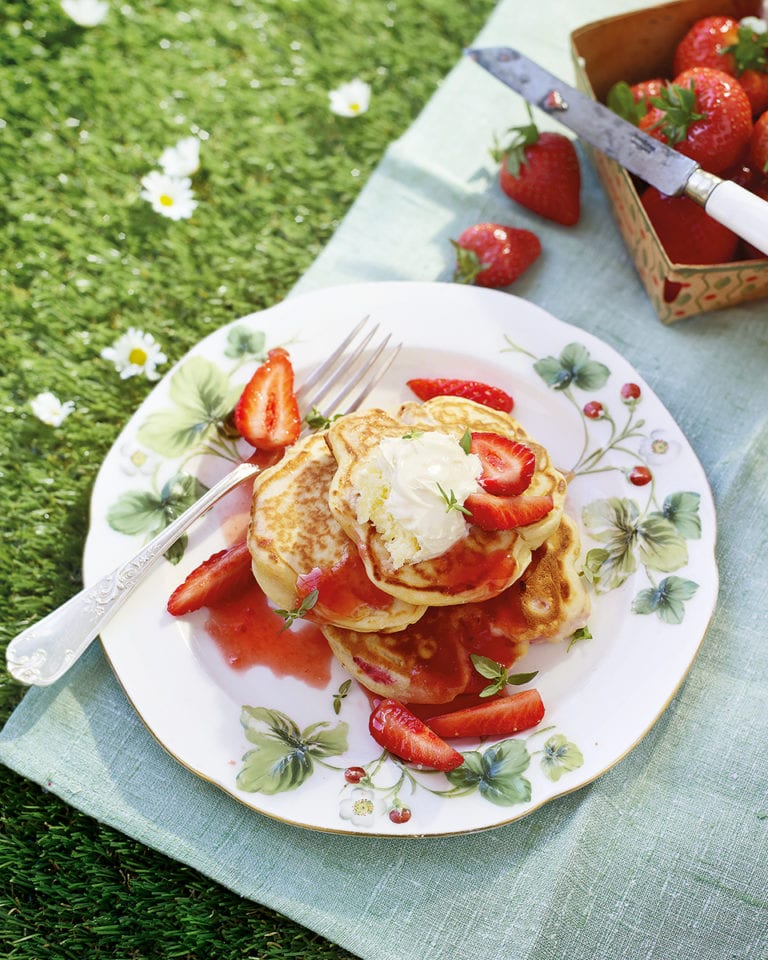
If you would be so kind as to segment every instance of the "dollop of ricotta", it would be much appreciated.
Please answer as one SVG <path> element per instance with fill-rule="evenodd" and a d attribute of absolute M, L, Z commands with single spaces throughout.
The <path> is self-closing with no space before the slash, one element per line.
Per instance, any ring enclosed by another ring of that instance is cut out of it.
<path fill-rule="evenodd" d="M 474 454 L 466 454 L 456 438 L 437 431 L 422 432 L 415 431 L 402 437 L 389 437 L 382 440 L 363 469 L 358 492 L 357 517 L 359 523 L 372 522 L 383 539 L 395 568 L 436 557 L 442 554 L 466 535 L 468 525 L 460 508 L 467 496 L 480 490 L 478 480 L 482 472 L 481 460 Z"/>

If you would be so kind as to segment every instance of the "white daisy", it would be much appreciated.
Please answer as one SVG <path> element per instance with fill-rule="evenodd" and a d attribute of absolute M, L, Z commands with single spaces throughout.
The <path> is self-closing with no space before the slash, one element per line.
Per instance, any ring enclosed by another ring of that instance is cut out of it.
<path fill-rule="evenodd" d="M 126 379 L 143 374 L 151 381 L 159 379 L 160 375 L 156 370 L 156 366 L 166 362 L 167 358 L 152 335 L 131 327 L 126 333 L 119 337 L 112 347 L 104 348 L 100 354 L 103 359 L 110 361 L 114 364 L 122 379 Z"/>
<path fill-rule="evenodd" d="M 189 177 L 199 169 L 200 140 L 193 135 L 180 140 L 172 147 L 166 148 L 162 153 L 159 159 L 159 163 L 166 175 L 172 177 Z"/>
<path fill-rule="evenodd" d="M 141 198 L 150 202 L 154 211 L 173 220 L 185 219 L 191 216 L 197 205 L 191 189 L 191 180 L 187 177 L 172 177 L 158 171 L 152 171 L 141 179 L 143 189 L 140 194 Z"/>
<path fill-rule="evenodd" d="M 105 18 L 109 10 L 109 3 L 104 0 L 61 0 L 61 5 L 65 13 L 78 25 L 84 27 L 92 27 L 101 23 Z"/>
<path fill-rule="evenodd" d="M 47 391 L 39 394 L 30 401 L 30 406 L 35 416 L 41 421 L 49 426 L 58 427 L 75 408 L 75 404 L 71 401 L 62 402 L 51 392 Z"/>
<path fill-rule="evenodd" d="M 340 116 L 351 117 L 367 112 L 371 95 L 371 87 L 363 80 L 357 78 L 329 92 L 330 108 L 332 112 Z"/>

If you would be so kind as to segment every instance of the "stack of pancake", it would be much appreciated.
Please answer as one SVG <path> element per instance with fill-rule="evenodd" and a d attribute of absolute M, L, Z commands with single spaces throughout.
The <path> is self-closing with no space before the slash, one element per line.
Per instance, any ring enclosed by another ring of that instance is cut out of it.
<path fill-rule="evenodd" d="M 341 417 L 327 429 L 299 440 L 279 463 L 263 471 L 255 481 L 248 539 L 255 579 L 276 608 L 295 611 L 315 588 L 317 601 L 304 615 L 319 624 L 340 664 L 370 692 L 416 704 L 446 704 L 460 694 L 476 692 L 487 683 L 473 668 L 471 654 L 480 654 L 509 667 L 526 652 L 531 641 L 565 639 L 586 624 L 590 603 L 578 572 L 580 546 L 577 528 L 564 511 L 566 480 L 552 465 L 549 455 L 511 416 L 461 398 L 439 397 L 424 403 L 408 402 L 393 411 L 374 409 Z M 467 432 L 491 432 L 523 443 L 535 453 L 536 467 L 527 495 L 551 495 L 554 507 L 542 520 L 510 530 L 486 531 L 468 521 L 464 537 L 438 557 L 395 566 L 384 537 L 372 522 L 359 520 L 358 501 L 372 457 L 384 437 L 401 437 L 410 431 L 436 431 L 461 441 Z"/>

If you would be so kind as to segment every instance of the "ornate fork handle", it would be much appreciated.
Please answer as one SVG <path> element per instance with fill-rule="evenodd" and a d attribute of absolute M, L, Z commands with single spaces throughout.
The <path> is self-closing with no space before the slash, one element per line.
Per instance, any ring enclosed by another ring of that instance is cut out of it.
<path fill-rule="evenodd" d="M 27 684 L 48 685 L 58 679 L 81 655 L 106 624 L 145 578 L 156 560 L 178 540 L 191 524 L 236 486 L 257 474 L 260 467 L 244 462 L 225 476 L 134 556 L 88 588 L 81 591 L 51 613 L 15 637 L 8 646 L 6 655 L 9 671 L 13 677 Z"/>

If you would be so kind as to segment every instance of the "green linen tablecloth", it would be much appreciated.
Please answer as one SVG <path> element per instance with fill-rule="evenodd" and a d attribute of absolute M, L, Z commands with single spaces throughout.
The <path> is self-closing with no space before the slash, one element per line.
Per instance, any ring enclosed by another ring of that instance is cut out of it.
<path fill-rule="evenodd" d="M 516 284 L 514 292 L 610 343 L 641 371 L 689 438 L 713 486 L 719 518 L 718 562 L 723 583 L 715 616 L 692 671 L 664 714 L 635 750 L 599 780 L 511 824 L 482 834 L 428 840 L 330 836 L 287 826 L 257 815 L 179 766 L 157 745 L 128 704 L 97 644 L 56 686 L 30 690 L 0 736 L 2 762 L 89 814 L 204 873 L 234 891 L 283 913 L 364 958 L 651 958 L 768 958 L 768 800 L 765 753 L 768 736 L 768 646 L 765 635 L 768 480 L 768 312 L 765 301 L 712 313 L 668 327 L 658 321 L 635 273 L 593 171 L 583 155 L 583 218 L 577 231 L 546 225 L 516 209 L 515 222 L 539 232 L 546 249 L 539 263 Z M 506 206 L 488 168 L 487 148 L 495 132 L 524 116 L 522 103 L 465 60 L 451 72 L 410 130 L 391 147 L 327 249 L 297 285 L 295 294 L 342 283 L 376 280 L 449 280 L 446 243 L 464 224 L 499 217 Z M 643 4 L 605 0 L 519 2 L 503 0 L 477 40 L 514 45 L 567 79 L 573 76 L 567 34 L 584 23 Z"/>

